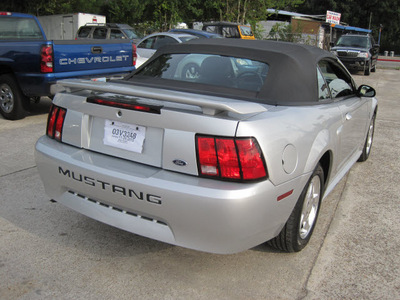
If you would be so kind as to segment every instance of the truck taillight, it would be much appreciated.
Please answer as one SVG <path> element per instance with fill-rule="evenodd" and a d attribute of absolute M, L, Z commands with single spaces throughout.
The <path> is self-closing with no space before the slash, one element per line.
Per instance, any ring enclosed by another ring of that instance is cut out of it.
<path fill-rule="evenodd" d="M 133 66 L 136 66 L 137 56 L 137 49 L 136 45 L 132 43 L 132 54 L 133 62 Z"/>
<path fill-rule="evenodd" d="M 54 67 L 53 62 L 54 62 L 53 53 L 53 49 L 51 45 L 43 45 L 41 49 L 41 72 L 44 73 L 51 73 L 54 71 Z"/>
<path fill-rule="evenodd" d="M 47 129 L 46 131 L 48 136 L 53 139 L 60 141 L 62 140 L 62 132 L 66 113 L 66 109 L 61 108 L 55 105 L 52 105 L 50 109 L 49 116 L 48 115 Z"/>
<path fill-rule="evenodd" d="M 196 144 L 198 163 L 198 168 L 200 176 L 220 179 L 246 181 L 259 180 L 267 177 L 266 165 L 259 146 L 255 138 L 230 138 L 206 136 L 196 135 Z"/>

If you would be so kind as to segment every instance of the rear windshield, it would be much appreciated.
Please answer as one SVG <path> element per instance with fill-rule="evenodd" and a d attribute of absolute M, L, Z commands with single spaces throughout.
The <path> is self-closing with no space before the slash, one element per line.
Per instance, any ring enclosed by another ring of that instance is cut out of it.
<path fill-rule="evenodd" d="M 122 29 L 122 30 L 128 37 L 128 39 L 139 39 L 140 37 L 135 33 L 133 29 Z"/>
<path fill-rule="evenodd" d="M 87 38 L 89 35 L 91 31 L 92 27 L 81 27 L 78 31 L 77 37 L 80 38 Z"/>
<path fill-rule="evenodd" d="M 159 57 L 139 70 L 134 76 L 146 76 L 184 82 L 197 83 L 256 92 L 260 91 L 268 72 L 268 64 L 248 59 L 208 54 L 195 54 L 166 54 Z"/>
<path fill-rule="evenodd" d="M 14 17 L 10 18 L 4 17 L 0 17 L 0 40 L 3 39 L 44 39 L 41 31 L 35 20 L 31 18 L 20 18 Z"/>

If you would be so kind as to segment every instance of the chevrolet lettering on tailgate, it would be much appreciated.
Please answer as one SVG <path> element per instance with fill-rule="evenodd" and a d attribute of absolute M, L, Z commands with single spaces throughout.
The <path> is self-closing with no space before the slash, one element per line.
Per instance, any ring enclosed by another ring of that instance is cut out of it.
<path fill-rule="evenodd" d="M 68 58 L 63 58 L 59 60 L 59 64 L 62 65 L 84 64 L 108 63 L 111 62 L 119 62 L 128 61 L 129 58 L 130 60 L 130 55 L 119 55 L 117 56 L 110 56 L 92 57 L 88 57 Z"/>

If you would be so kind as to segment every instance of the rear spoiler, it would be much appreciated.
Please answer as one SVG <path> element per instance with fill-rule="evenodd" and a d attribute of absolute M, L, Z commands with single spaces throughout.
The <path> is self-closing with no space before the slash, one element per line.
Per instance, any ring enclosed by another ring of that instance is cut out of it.
<path fill-rule="evenodd" d="M 113 82 L 103 82 L 79 79 L 67 79 L 58 81 L 51 88 L 52 94 L 65 91 L 70 92 L 78 90 L 85 90 L 98 91 L 147 98 L 171 102 L 193 105 L 200 107 L 205 115 L 215 115 L 224 111 L 240 114 L 247 114 L 260 113 L 268 110 L 266 107 L 258 103 L 236 100 L 222 100 L 223 98 L 213 96 L 193 94 L 192 93 L 173 91 L 171 90 L 166 93 L 163 89 L 145 87 L 141 86 L 124 84 Z"/>

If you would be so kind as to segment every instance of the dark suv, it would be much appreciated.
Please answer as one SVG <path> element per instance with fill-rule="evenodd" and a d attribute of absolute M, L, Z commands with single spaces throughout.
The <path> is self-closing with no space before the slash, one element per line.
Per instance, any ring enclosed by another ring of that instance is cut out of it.
<path fill-rule="evenodd" d="M 109 23 L 105 24 L 89 23 L 79 28 L 77 34 L 76 38 L 79 39 L 127 39 L 132 40 L 135 44 L 141 39 L 131 26 L 125 24 L 121 24 Z"/>
<path fill-rule="evenodd" d="M 349 71 L 364 71 L 364 75 L 370 75 L 370 71 L 375 72 L 378 56 L 379 49 L 379 45 L 375 43 L 373 36 L 367 35 L 347 34 L 341 36 L 338 40 L 333 48 L 331 48 L 331 52 L 339 58 Z"/>

